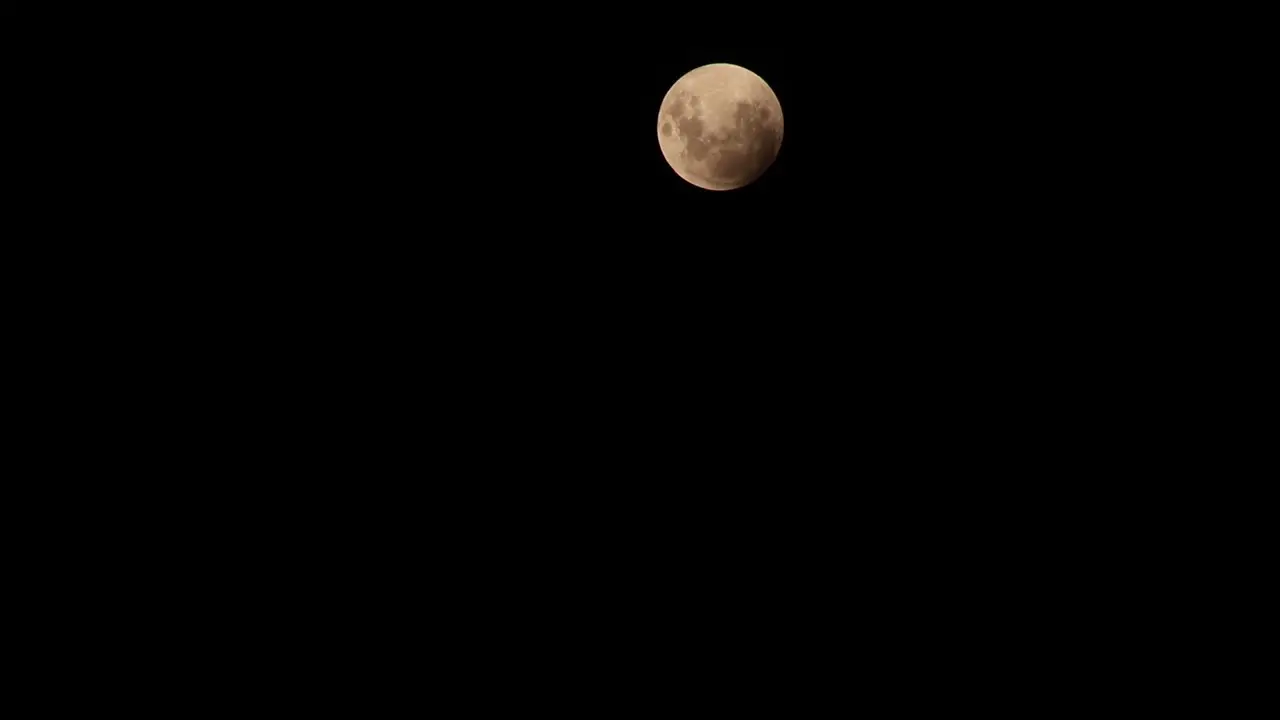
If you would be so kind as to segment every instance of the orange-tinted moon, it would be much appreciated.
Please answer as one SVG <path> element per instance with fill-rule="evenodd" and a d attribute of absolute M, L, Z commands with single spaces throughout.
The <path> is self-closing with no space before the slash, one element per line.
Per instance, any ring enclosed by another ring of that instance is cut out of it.
<path fill-rule="evenodd" d="M 731 190 L 753 183 L 772 165 L 779 151 L 783 135 L 783 113 L 777 97 L 764 80 L 746 68 L 731 64 L 717 63 L 696 68 L 678 79 L 663 99 L 658 118 L 658 139 L 664 158 L 681 178 L 699 187 L 712 190 Z"/>

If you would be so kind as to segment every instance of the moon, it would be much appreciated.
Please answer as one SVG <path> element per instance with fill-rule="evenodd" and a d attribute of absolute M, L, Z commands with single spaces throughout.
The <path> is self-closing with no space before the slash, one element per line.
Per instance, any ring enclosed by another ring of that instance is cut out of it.
<path fill-rule="evenodd" d="M 665 160 L 680 177 L 698 187 L 710 190 L 731 190 L 746 186 L 758 179 L 773 164 L 781 145 L 783 134 L 783 113 L 776 95 L 763 79 L 748 69 L 733 64 L 715 63 L 694 69 L 678 79 L 663 98 L 658 118 L 658 140 Z"/>

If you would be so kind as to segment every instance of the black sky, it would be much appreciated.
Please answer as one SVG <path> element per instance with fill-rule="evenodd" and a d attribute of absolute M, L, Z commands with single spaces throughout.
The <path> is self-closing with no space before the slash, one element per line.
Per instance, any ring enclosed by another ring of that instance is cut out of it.
<path fill-rule="evenodd" d="M 332 558 L 412 582 L 445 557 L 482 579 L 436 586 L 471 588 L 516 577 L 484 556 L 527 559 L 528 578 L 482 591 L 498 616 L 553 584 L 536 585 L 549 558 L 585 587 L 612 568 L 619 597 L 647 575 L 687 606 L 683 576 L 727 588 L 726 600 L 792 595 L 795 613 L 765 607 L 725 630 L 813 616 L 813 597 L 833 605 L 832 615 L 878 618 L 832 592 L 836 583 L 889 588 L 882 603 L 914 615 L 895 628 L 937 616 L 935 600 L 966 593 L 976 557 L 1025 592 L 1027 568 L 1047 568 L 1046 595 L 1061 594 L 1053 552 L 1097 531 L 1071 505 L 1093 503 L 1121 517 L 1113 476 L 1151 476 L 1147 456 L 1119 466 L 1106 456 L 1143 431 L 1144 383 L 1171 404 L 1181 380 L 1157 387 L 1148 358 L 1130 352 L 1159 316 L 1163 297 L 1141 295 L 1155 237 L 1133 206 L 1144 190 L 1134 176 L 1146 130 L 1125 111 L 1148 83 L 1141 63 L 1116 63 L 1125 31 L 1108 14 L 948 5 L 813 11 L 705 6 L 577 11 L 497 7 L 361 14 L 315 7 L 248 17 L 149 18 L 128 41 L 107 35 L 112 62 L 77 67 L 74 77 L 97 94 L 56 86 L 73 100 L 71 135 L 87 133 L 111 161 L 73 163 L 115 216 L 67 200 L 55 212 L 88 220 L 88 232 L 47 244 L 86 265 L 79 243 L 124 268 L 92 267 L 106 288 L 78 303 L 74 313 L 103 312 L 106 340 L 75 349 L 73 376 L 117 357 L 179 411 L 151 419 L 209 444 L 172 467 L 219 472 L 201 507 L 237 480 L 250 491 L 227 502 L 265 514 L 288 550 L 273 556 L 250 544 L 272 578 L 312 556 L 327 589 L 340 574 Z M 660 155 L 653 123 L 666 89 L 688 70 L 714 61 L 741 64 L 762 76 L 779 96 L 787 126 L 778 162 L 758 183 L 736 192 L 707 193 L 679 180 Z M 109 423 L 141 410 L 130 377 L 112 371 L 102 381 L 127 396 Z M 413 597 L 418 614 L 427 600 L 343 579 L 368 598 Z M 142 434 L 130 440 L 159 455 L 165 440 Z M 111 299 L 135 293 L 138 310 L 115 311 Z M 705 615 L 732 616 L 710 592 Z M 241 534 L 225 516 L 210 537 Z M 947 625 L 984 628 L 967 614 Z"/>
<path fill-rule="evenodd" d="M 965 412 L 988 412 L 993 394 L 1021 403 L 1020 386 L 1054 377 L 1047 391 L 1072 393 L 1080 384 L 1048 368 L 1078 359 L 1066 337 L 1095 325 L 1137 254 L 1108 210 L 1126 201 L 1128 161 L 1123 153 L 1125 80 L 1100 71 L 1107 36 L 1095 33 L 1082 51 L 1077 19 L 965 10 L 858 10 L 838 15 L 691 15 L 649 21 L 633 15 L 554 16 L 541 9 L 463 20 L 427 14 L 286 17 L 220 40 L 204 71 L 233 99 L 204 118 L 221 131 L 210 136 L 233 232 L 263 286 L 278 288 L 320 336 L 359 336 L 339 348 L 384 347 L 370 356 L 416 367 L 449 356 L 460 373 L 484 375 L 492 396 L 528 391 L 555 405 L 556 387 L 585 399 L 604 387 L 664 405 L 669 421 L 702 417 L 683 404 L 691 391 L 707 413 L 738 407 L 737 418 L 757 418 L 763 407 L 809 422 L 855 403 L 875 403 L 905 423 L 919 405 L 946 409 L 926 416 L 960 422 Z M 681 74 L 712 61 L 740 64 L 763 76 L 780 98 L 787 126 L 778 161 L 758 183 L 738 191 L 708 193 L 679 180 L 660 153 L 653 125 L 662 97 Z M 894 419 L 858 419 L 862 427 L 894 428 Z"/>
<path fill-rule="evenodd" d="M 820 274 L 848 265 L 917 266 L 935 262 L 967 277 L 991 272 L 991 258 L 1055 247 L 1062 237 L 1086 231 L 1110 202 L 1127 169 L 1113 158 L 1108 173 L 1094 167 L 1100 145 L 1113 143 L 1116 89 L 1099 83 L 1099 38 L 1085 51 L 1074 40 L 1075 21 L 1060 16 L 935 10 L 880 10 L 797 17 L 787 11 L 723 18 L 691 11 L 689 19 L 629 15 L 574 17 L 531 12 L 487 22 L 408 15 L 327 18 L 311 32 L 291 27 L 266 98 L 285 110 L 281 139 L 308 198 L 324 198 L 314 209 L 318 224 L 333 232 L 345 222 L 378 230 L 498 236 L 517 256 L 536 247 L 578 258 L 617 252 L 619 263 L 744 262 L 757 269 L 798 264 Z M 713 61 L 740 64 L 763 76 L 780 98 L 787 124 L 779 160 L 759 182 L 738 192 L 710 193 L 685 184 L 664 164 L 652 126 L 663 93 L 687 70 Z"/>
<path fill-rule="evenodd" d="M 847 14 L 760 13 L 759 18 L 692 11 L 658 19 L 642 12 L 580 17 L 529 11 L 488 21 L 408 15 L 325 18 L 310 32 L 295 24 L 281 47 L 284 93 L 302 91 L 298 100 L 312 127 L 335 153 L 333 167 L 351 167 L 389 193 L 427 191 L 442 198 L 475 199 L 508 209 L 485 219 L 498 225 L 519 218 L 570 236 L 616 224 L 654 235 L 665 218 L 728 222 L 748 217 L 743 229 L 829 235 L 843 228 L 858 232 L 1006 231 L 1033 208 L 1050 230 L 1066 221 L 1055 213 L 1069 205 L 1099 126 L 1109 121 L 1111 97 L 1081 98 L 1098 83 L 1098 40 L 1075 42 L 1077 21 L 1062 16 L 932 9 L 852 11 Z M 710 194 L 685 185 L 665 166 L 650 127 L 665 89 L 689 69 L 711 62 L 730 62 L 750 68 L 768 81 L 782 102 L 787 124 L 784 146 L 775 167 L 755 186 L 734 193 Z"/>

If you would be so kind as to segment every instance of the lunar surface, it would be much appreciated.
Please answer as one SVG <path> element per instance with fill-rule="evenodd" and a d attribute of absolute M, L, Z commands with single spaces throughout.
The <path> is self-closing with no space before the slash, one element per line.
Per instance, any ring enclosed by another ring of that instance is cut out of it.
<path fill-rule="evenodd" d="M 666 161 L 683 179 L 696 186 L 712 190 L 731 190 L 750 184 L 761 176 L 774 162 L 783 138 L 783 117 L 778 99 L 764 80 L 750 70 L 731 64 L 712 64 L 694 69 L 679 79 L 664 96 L 658 119 L 659 144 Z"/>

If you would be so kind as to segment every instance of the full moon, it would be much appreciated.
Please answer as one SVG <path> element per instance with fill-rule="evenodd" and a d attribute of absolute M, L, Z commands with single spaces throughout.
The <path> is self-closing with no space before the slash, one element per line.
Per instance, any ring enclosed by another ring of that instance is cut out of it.
<path fill-rule="evenodd" d="M 677 80 L 664 97 L 658 117 L 659 144 L 666 161 L 681 178 L 696 186 L 711 190 L 730 190 L 743 187 L 758 179 L 774 162 L 783 138 L 783 118 L 779 101 L 770 87 L 757 74 L 737 65 L 718 63 L 695 68 Z"/>

